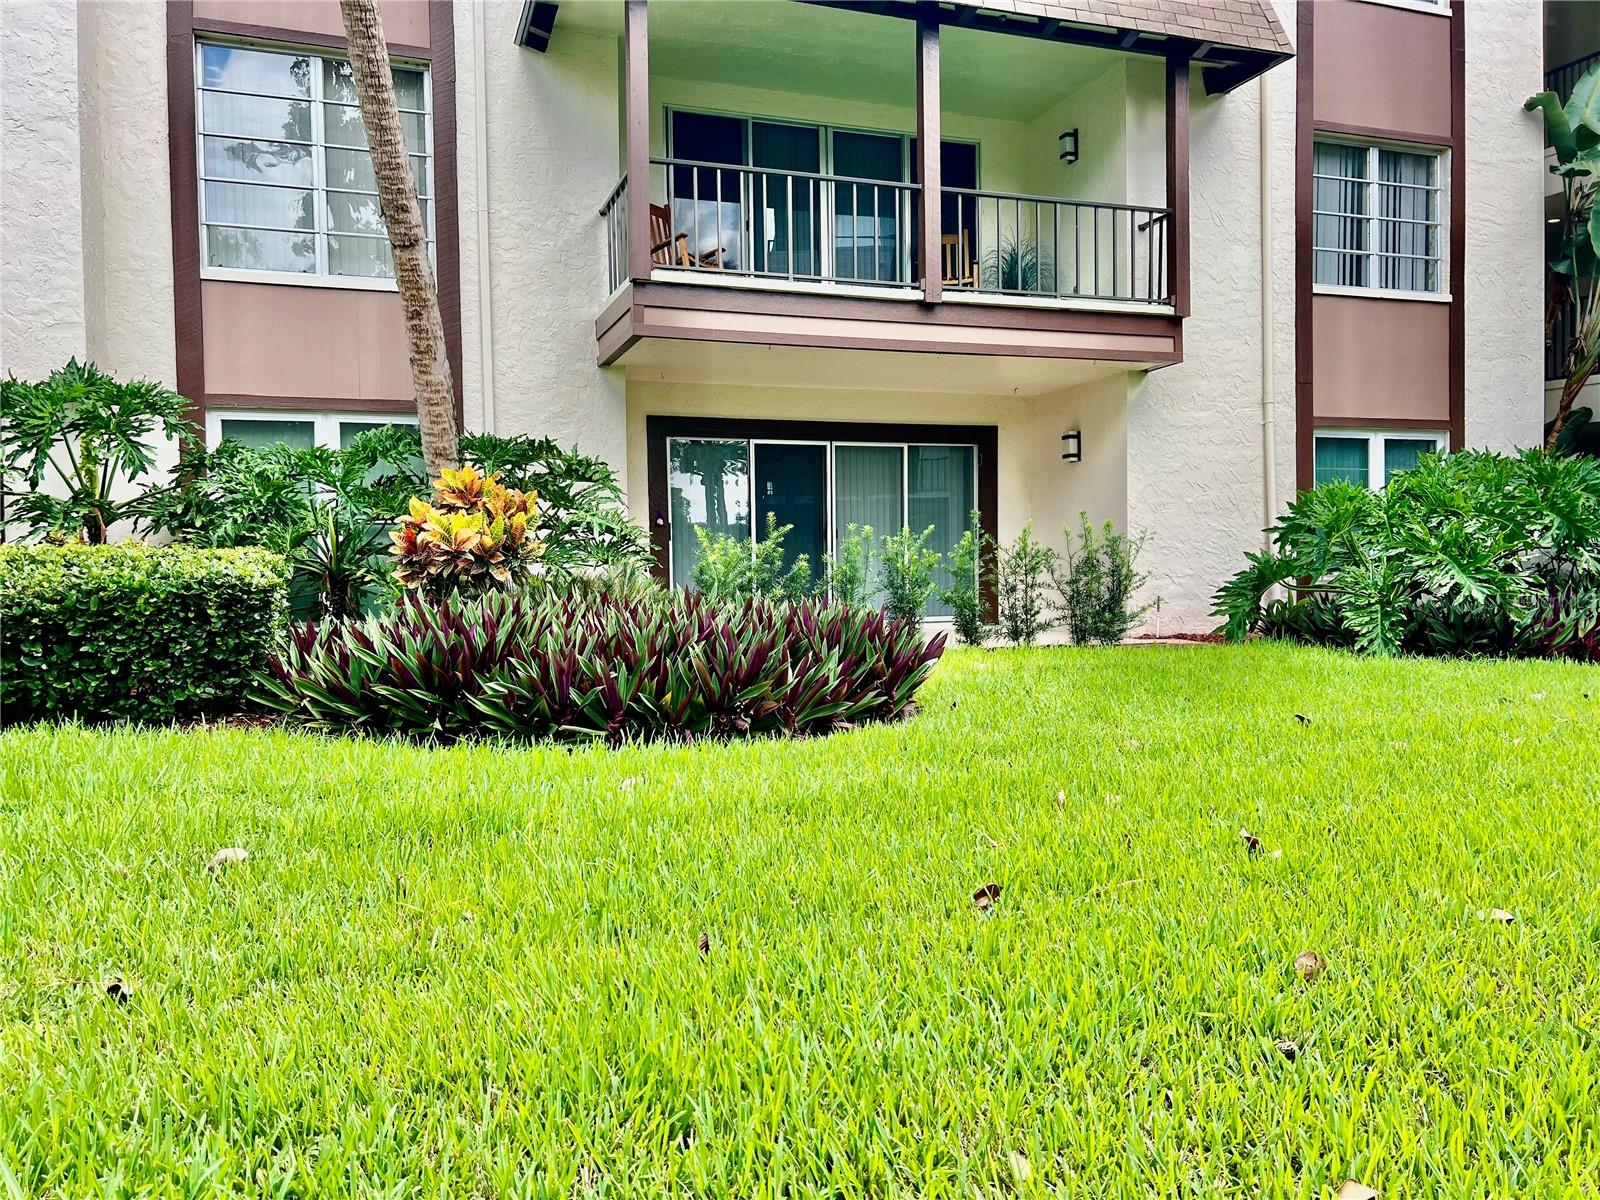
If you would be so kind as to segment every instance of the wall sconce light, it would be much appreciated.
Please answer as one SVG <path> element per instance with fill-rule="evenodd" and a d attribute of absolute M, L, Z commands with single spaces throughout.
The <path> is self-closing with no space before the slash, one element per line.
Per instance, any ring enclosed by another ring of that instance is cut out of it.
<path fill-rule="evenodd" d="M 1068 462 L 1080 462 L 1082 457 L 1082 451 L 1081 430 L 1071 430 L 1061 435 L 1063 447 L 1062 459 Z"/>
<path fill-rule="evenodd" d="M 1060 160 L 1070 166 L 1080 158 L 1079 139 L 1079 129 L 1076 127 L 1070 130 L 1064 131 L 1058 135 L 1058 141 L 1061 148 Z"/>

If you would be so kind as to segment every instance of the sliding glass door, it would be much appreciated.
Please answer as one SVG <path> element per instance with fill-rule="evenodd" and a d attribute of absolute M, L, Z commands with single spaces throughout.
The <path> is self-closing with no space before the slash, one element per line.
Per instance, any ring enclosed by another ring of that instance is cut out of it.
<path fill-rule="evenodd" d="M 909 201 L 901 202 L 910 195 L 902 189 L 857 182 L 839 182 L 834 191 L 834 276 L 839 280 L 904 283 L 909 281 Z M 831 131 L 833 173 L 839 177 L 906 183 L 906 139 L 902 136 L 835 130 Z"/>
<path fill-rule="evenodd" d="M 691 587 L 699 550 L 698 528 L 748 541 L 765 539 L 769 513 L 778 527 L 793 526 L 783 540 L 786 568 L 804 554 L 818 578 L 826 555 L 835 554 L 844 539 L 870 526 L 874 561 L 881 561 L 883 537 L 909 527 L 917 532 L 932 527 L 928 546 L 945 557 L 969 528 L 976 503 L 977 454 L 972 445 L 668 438 L 668 485 L 670 505 L 671 583 Z M 925 614 L 934 618 L 951 616 L 949 607 L 933 599 Z M 936 576 L 940 584 L 951 581 L 948 566 L 942 561 Z M 883 600 L 874 571 L 875 604 Z"/>

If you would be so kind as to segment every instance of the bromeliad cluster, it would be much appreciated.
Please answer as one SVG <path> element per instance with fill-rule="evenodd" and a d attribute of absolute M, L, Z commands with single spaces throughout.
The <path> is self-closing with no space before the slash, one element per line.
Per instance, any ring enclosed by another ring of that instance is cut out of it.
<path fill-rule="evenodd" d="M 413 593 L 391 611 L 363 622 L 310 624 L 295 628 L 283 654 L 271 661 L 264 703 L 316 728 L 447 738 L 478 734 L 528 738 L 632 740 L 824 733 L 854 724 L 902 717 L 943 651 L 944 635 L 925 641 L 916 623 L 820 602 L 784 603 L 756 599 L 720 606 L 686 590 L 633 596 L 547 592 L 437 601 Z"/>
<path fill-rule="evenodd" d="M 446 469 L 434 484 L 435 495 L 433 504 L 414 497 L 392 536 L 397 579 L 404 587 L 437 598 L 456 594 L 475 595 L 512 584 L 523 576 L 544 548 L 528 534 L 528 523 L 537 496 L 500 485 L 497 474 L 482 475 L 470 464 L 454 470 Z"/>

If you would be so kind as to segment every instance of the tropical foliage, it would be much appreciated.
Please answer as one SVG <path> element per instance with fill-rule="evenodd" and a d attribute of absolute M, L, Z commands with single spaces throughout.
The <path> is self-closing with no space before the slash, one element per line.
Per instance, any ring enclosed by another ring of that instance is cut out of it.
<path fill-rule="evenodd" d="M 1214 601 L 1225 635 L 1236 641 L 1253 632 L 1356 648 L 1371 653 L 1568 655 L 1593 658 L 1600 621 L 1600 461 L 1528 451 L 1517 457 L 1471 452 L 1426 457 L 1417 468 L 1395 477 L 1381 493 L 1338 480 L 1301 494 L 1271 531 L 1276 550 L 1248 554 L 1249 565 L 1220 588 Z"/>
<path fill-rule="evenodd" d="M 934 572 L 942 556 L 927 545 L 934 532 L 934 526 L 928 526 L 919 534 L 908 527 L 883 539 L 881 571 L 885 597 L 884 610 L 889 616 L 906 621 L 919 620 L 935 590 Z"/>
<path fill-rule="evenodd" d="M 435 483 L 433 504 L 414 497 L 391 536 L 396 578 L 402 586 L 437 598 L 456 594 L 471 595 L 506 588 L 523 579 L 544 548 L 528 534 L 529 513 L 536 497 L 501 485 L 496 474 L 483 475 L 470 464 L 457 469 L 446 469 Z"/>
<path fill-rule="evenodd" d="M 964 532 L 947 557 L 949 581 L 938 589 L 939 598 L 952 609 L 954 629 L 960 642 L 970 645 L 982 644 L 989 631 L 983 613 L 981 549 L 984 541 L 978 512 L 974 510 L 970 515 L 969 528 Z"/>
<path fill-rule="evenodd" d="M 160 439 L 186 439 L 192 430 L 185 416 L 187 400 L 156 382 L 141 380 L 121 382 L 93 365 L 72 360 L 40 382 L 26 382 L 11 376 L 0 382 L 0 492 L 4 496 L 7 521 L 20 523 L 31 536 L 105 543 L 113 524 L 145 520 L 166 489 L 152 478 L 156 465 L 153 447 Z"/>
<path fill-rule="evenodd" d="M 114 545 L 0 545 L 0 719 L 7 723 L 52 719 L 157 721 L 238 710 L 268 647 L 277 643 L 283 625 L 285 570 L 281 558 L 261 549 L 214 550 L 126 543 Z"/>
<path fill-rule="evenodd" d="M 1137 570 L 1136 561 L 1144 543 L 1143 536 L 1133 537 L 1118 531 L 1108 519 L 1099 530 L 1080 512 L 1080 533 L 1075 541 L 1070 530 L 1064 530 L 1068 545 L 1065 552 L 1052 565 L 1053 578 L 1062 602 L 1061 614 L 1073 643 L 1109 645 L 1121 641 L 1152 605 L 1136 606 L 1132 596 L 1147 578 Z"/>
<path fill-rule="evenodd" d="M 487 595 L 477 600 L 434 600 L 422 595 L 405 596 L 390 612 L 358 622 L 297 626 L 284 652 L 269 665 L 264 702 L 292 718 L 322 728 L 447 738 L 480 733 L 532 738 L 627 740 L 816 733 L 904 714 L 944 648 L 942 635 L 926 642 L 915 623 L 819 603 L 778 604 L 758 599 L 723 605 L 686 590 L 633 596 L 543 592 Z"/>

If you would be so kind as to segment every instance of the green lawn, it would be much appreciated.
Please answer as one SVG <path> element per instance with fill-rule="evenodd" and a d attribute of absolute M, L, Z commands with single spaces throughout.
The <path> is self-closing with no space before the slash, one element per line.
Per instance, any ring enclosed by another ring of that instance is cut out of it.
<path fill-rule="evenodd" d="M 595 751 L 412 748 L 266 732 L 10 732 L 0 751 L 0 1196 L 368 1195 L 1326 1197 L 1349 1175 L 1393 1198 L 1595 1197 L 1600 1175 L 1600 670 L 1569 665 L 1363 661 L 1318 651 L 1259 645 L 1235 648 L 951 652 L 909 722 L 808 742 Z M 1307 984 L 1291 965 L 1308 948 L 1326 956 L 1327 973 Z M 206 861 L 224 845 L 250 856 L 213 879 Z M 970 897 L 989 880 L 1005 890 L 987 914 Z M 133 987 L 125 1002 L 104 993 L 111 975 Z M 1264 853 L 1248 854 L 1239 829 L 1259 833 Z"/>

